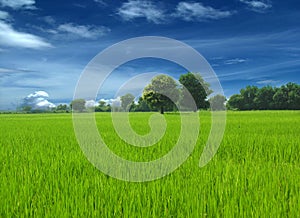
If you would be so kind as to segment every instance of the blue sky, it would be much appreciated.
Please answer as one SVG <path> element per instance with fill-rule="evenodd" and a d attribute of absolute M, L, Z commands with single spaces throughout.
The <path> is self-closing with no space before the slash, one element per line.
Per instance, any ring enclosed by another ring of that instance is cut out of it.
<path fill-rule="evenodd" d="M 260 86 L 266 85 L 279 86 L 288 82 L 300 83 L 299 69 L 300 65 L 300 1 L 258 0 L 229 0 L 225 1 L 215 0 L 191 1 L 159 1 L 131 0 L 127 1 L 91 0 L 82 1 L 76 0 L 57 1 L 33 0 L 0 0 L 0 110 L 14 109 L 28 95 L 37 91 L 46 91 L 49 95 L 49 101 L 56 103 L 70 103 L 78 79 L 84 68 L 93 57 L 109 46 L 132 37 L 147 36 L 162 36 L 180 40 L 194 48 L 204 56 L 211 65 L 219 78 L 227 98 L 249 84 Z M 133 75 L 150 72 L 165 73 L 177 78 L 186 70 L 175 64 L 165 61 L 149 59 L 130 62 L 118 68 L 99 94 L 99 98 L 109 99 L 114 97 L 115 92 L 121 84 Z"/>

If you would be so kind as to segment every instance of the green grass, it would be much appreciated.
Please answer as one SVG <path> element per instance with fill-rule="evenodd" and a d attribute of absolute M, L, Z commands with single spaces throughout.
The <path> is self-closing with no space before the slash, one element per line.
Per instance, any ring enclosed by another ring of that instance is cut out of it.
<path fill-rule="evenodd" d="M 152 182 L 136 183 L 125 182 L 107 176 L 92 166 L 87 160 L 80 149 L 73 131 L 71 114 L 30 114 L 0 115 L 0 217 L 143 217 L 296 217 L 300 214 L 300 111 L 252 111 L 250 112 L 228 112 L 226 129 L 222 143 L 216 155 L 209 164 L 202 168 L 198 167 L 200 156 L 210 130 L 210 112 L 200 112 L 201 133 L 194 151 L 187 161 L 173 173 L 161 179 Z M 113 152 L 127 159 L 138 161 L 152 160 L 160 157 L 170 150 L 179 135 L 180 117 L 175 114 L 166 114 L 168 129 L 163 139 L 154 146 L 147 148 L 139 148 L 130 146 L 119 139 L 113 128 L 109 113 L 100 113 L 96 115 L 98 127 L 105 141 Z M 140 134 L 146 134 L 150 129 L 147 124 L 150 113 L 131 113 L 130 117 L 133 128 Z"/>

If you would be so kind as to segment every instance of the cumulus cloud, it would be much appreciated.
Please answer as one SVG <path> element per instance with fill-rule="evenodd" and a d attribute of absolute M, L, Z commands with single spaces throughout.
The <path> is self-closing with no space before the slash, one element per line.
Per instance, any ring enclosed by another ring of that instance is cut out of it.
<path fill-rule="evenodd" d="M 110 30 L 110 29 L 106 27 L 100 26 L 102 27 L 98 27 L 91 25 L 78 25 L 71 23 L 68 23 L 60 25 L 59 24 L 58 31 L 61 31 L 60 32 L 72 34 L 78 37 L 90 39 L 95 39 L 104 35 L 111 31 Z"/>
<path fill-rule="evenodd" d="M 179 2 L 177 6 L 176 11 L 174 15 L 175 17 L 179 17 L 187 21 L 194 21 L 211 20 L 215 20 L 225 18 L 230 16 L 234 14 L 234 12 L 232 11 L 224 11 L 210 7 L 211 6 L 205 6 L 201 3 L 200 3 Z"/>
<path fill-rule="evenodd" d="M 52 47 L 52 45 L 44 40 L 44 39 L 38 36 L 31 34 L 23 32 L 20 32 L 14 29 L 10 24 L 0 20 L 0 45 L 4 46 L 15 47 L 29 48 L 36 49 L 47 48 Z"/>
<path fill-rule="evenodd" d="M 120 107 L 121 105 L 121 98 L 119 97 L 116 98 L 112 99 L 103 99 L 103 98 L 98 101 L 99 102 L 103 101 L 104 102 L 105 102 L 107 106 L 108 104 L 114 107 Z"/>
<path fill-rule="evenodd" d="M 86 100 L 85 107 L 88 108 L 92 108 L 98 106 L 99 106 L 99 102 L 103 101 L 107 105 L 111 105 L 113 107 L 120 107 L 121 105 L 121 101 L 120 97 L 118 97 L 114 99 L 100 99 L 99 101 L 91 100 Z"/>
<path fill-rule="evenodd" d="M 121 7 L 118 10 L 117 14 L 121 16 L 124 20 L 128 21 L 129 20 L 133 20 L 137 18 L 146 18 L 148 22 L 159 23 L 163 22 L 165 18 L 164 11 L 158 7 L 150 1 L 144 0 L 130 0 L 127 2 L 123 3 Z"/>
<path fill-rule="evenodd" d="M 16 10 L 21 9 L 36 9 L 35 4 L 35 0 L 0 0 L 0 5 L 4 7 L 9 7 Z"/>
<path fill-rule="evenodd" d="M 121 99 L 122 98 L 118 97 L 114 99 L 110 99 L 110 103 L 112 107 L 120 107 L 121 105 Z"/>
<path fill-rule="evenodd" d="M 250 10 L 257 12 L 262 13 L 266 11 L 272 7 L 272 5 L 270 1 L 268 1 L 262 0 L 264 1 L 258 0 L 241 0 L 239 1 L 247 5 Z"/>
<path fill-rule="evenodd" d="M 47 110 L 56 107 L 55 104 L 52 103 L 47 100 L 49 98 L 49 94 L 47 92 L 43 91 L 35 91 L 35 92 L 30 94 L 26 97 L 24 98 L 22 107 L 29 106 L 33 109 L 31 110 Z"/>
<path fill-rule="evenodd" d="M 87 100 L 85 104 L 85 107 L 88 108 L 95 107 L 99 105 L 99 103 L 94 100 Z"/>

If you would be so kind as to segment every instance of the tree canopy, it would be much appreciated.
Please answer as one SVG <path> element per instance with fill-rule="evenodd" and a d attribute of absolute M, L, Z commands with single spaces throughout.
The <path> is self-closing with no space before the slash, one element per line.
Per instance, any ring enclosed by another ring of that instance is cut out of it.
<path fill-rule="evenodd" d="M 161 114 L 163 114 L 165 110 L 171 110 L 175 107 L 175 103 L 178 101 L 179 97 L 179 93 L 176 82 L 174 79 L 166 75 L 158 75 L 152 79 L 150 84 L 144 88 L 143 94 L 143 98 L 147 103 L 148 105 L 154 109 L 159 109 Z"/>
<path fill-rule="evenodd" d="M 222 95 L 218 94 L 219 95 L 216 95 L 210 98 L 209 101 L 211 110 L 215 111 L 218 110 L 225 110 L 226 108 L 225 104 L 226 100 L 226 97 Z"/>
<path fill-rule="evenodd" d="M 85 103 L 86 103 L 85 99 L 76 99 L 72 101 L 70 105 L 71 109 L 76 112 L 83 112 L 85 109 Z"/>
<path fill-rule="evenodd" d="M 189 72 L 180 76 L 179 81 L 186 89 L 182 89 L 181 101 L 181 105 L 186 105 L 186 104 L 185 100 L 189 98 L 187 98 L 187 93 L 185 92 L 189 91 L 192 96 L 193 97 L 196 104 L 197 109 L 204 109 L 208 108 L 209 105 L 207 101 L 207 96 L 211 94 L 212 92 L 209 87 L 209 84 L 204 81 L 200 74 L 196 74 Z"/>
<path fill-rule="evenodd" d="M 294 110 L 300 110 L 300 85 L 293 83 L 288 83 L 279 87 L 275 87 L 267 86 L 260 88 L 253 86 L 248 86 L 245 88 L 240 90 L 240 94 L 236 94 L 231 96 L 227 104 L 229 109 L 246 110 L 289 110 L 287 109 Z"/>
<path fill-rule="evenodd" d="M 135 97 L 132 94 L 128 93 L 126 94 L 120 98 L 121 100 L 121 107 L 124 109 L 122 110 L 129 111 L 131 106 L 133 105 Z"/>

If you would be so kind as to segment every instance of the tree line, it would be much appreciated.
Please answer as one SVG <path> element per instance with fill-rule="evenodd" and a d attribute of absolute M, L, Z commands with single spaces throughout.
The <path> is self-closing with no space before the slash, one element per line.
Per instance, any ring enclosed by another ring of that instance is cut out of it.
<path fill-rule="evenodd" d="M 224 95 L 216 95 L 208 98 L 213 92 L 210 87 L 198 73 L 193 73 L 189 72 L 181 75 L 177 83 L 173 78 L 166 75 L 159 75 L 153 78 L 149 84 L 144 89 L 141 97 L 136 101 L 135 96 L 129 93 L 120 97 L 120 105 L 109 104 L 101 99 L 96 106 L 91 107 L 86 105 L 86 99 L 75 99 L 68 105 L 62 104 L 46 112 L 68 112 L 72 111 L 79 112 L 93 111 L 98 112 L 123 111 L 138 112 L 158 111 L 163 114 L 166 111 L 196 111 L 202 109 L 223 110 L 227 109 L 232 110 L 300 110 L 300 85 L 293 83 L 288 83 L 279 87 L 266 86 L 259 88 L 256 86 L 248 86 L 240 90 L 240 94 L 235 94 L 230 97 L 228 101 Z M 35 112 L 24 106 L 23 112 Z"/>
<path fill-rule="evenodd" d="M 209 83 L 208 85 L 199 74 L 188 72 L 188 73 L 181 75 L 179 79 L 179 85 L 172 77 L 165 75 L 159 75 L 153 78 L 149 84 L 144 89 L 142 95 L 136 103 L 135 100 L 135 96 L 129 93 L 126 94 L 120 97 L 121 103 L 120 107 L 116 107 L 112 105 L 108 105 L 104 102 L 100 101 L 98 106 L 89 109 L 95 110 L 97 112 L 105 111 L 104 112 L 115 110 L 113 111 L 133 111 L 137 112 L 144 111 L 158 111 L 162 114 L 166 111 L 175 111 L 179 110 L 196 111 L 200 109 L 208 109 L 212 103 L 216 109 L 224 110 L 225 108 L 224 102 L 227 99 L 223 96 L 214 96 L 208 100 L 206 97 L 212 93 Z M 84 99 L 76 99 L 72 101 L 71 106 L 72 110 L 81 112 L 87 110 Z"/>
<path fill-rule="evenodd" d="M 248 86 L 245 88 L 241 89 L 239 94 L 232 95 L 227 103 L 227 108 L 234 110 L 300 110 L 300 85 L 291 82 L 279 87 L 266 86 L 259 88 L 256 86 Z"/>

